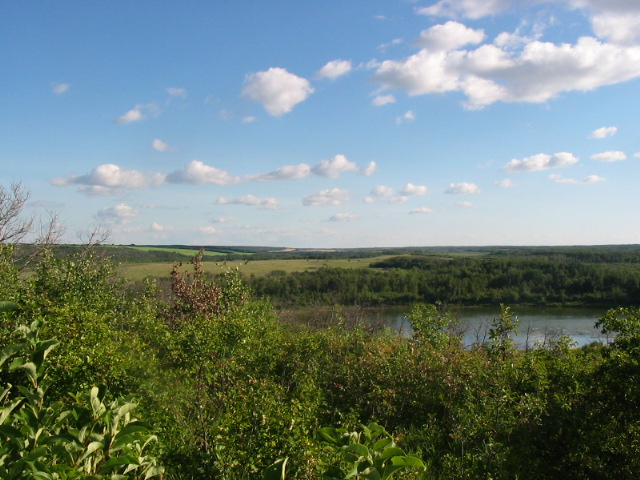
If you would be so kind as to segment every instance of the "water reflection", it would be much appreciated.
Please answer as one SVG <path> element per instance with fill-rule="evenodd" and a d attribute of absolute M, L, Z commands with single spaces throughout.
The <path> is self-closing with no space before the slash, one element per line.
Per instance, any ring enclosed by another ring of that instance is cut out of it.
<path fill-rule="evenodd" d="M 595 327 L 596 321 L 605 314 L 605 310 L 586 308 L 545 307 L 514 307 L 513 311 L 520 321 L 518 329 L 518 335 L 513 339 L 519 348 L 533 347 L 536 343 L 547 344 L 564 335 L 568 336 L 578 347 L 586 345 L 595 341 L 607 343 L 608 338 L 602 335 Z M 493 319 L 500 315 L 500 309 L 480 307 L 458 308 L 453 311 L 459 321 L 459 330 L 463 335 L 463 341 L 466 346 L 485 342 L 489 340 L 489 330 Z M 409 321 L 405 315 L 410 310 L 406 309 L 388 309 L 386 312 L 372 315 L 376 319 L 382 319 L 384 324 L 400 332 L 410 335 L 412 331 Z"/>

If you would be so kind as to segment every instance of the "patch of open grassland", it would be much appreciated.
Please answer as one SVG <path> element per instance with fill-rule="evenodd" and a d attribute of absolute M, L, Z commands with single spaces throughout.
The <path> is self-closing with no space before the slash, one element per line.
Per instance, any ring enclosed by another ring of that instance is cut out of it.
<path fill-rule="evenodd" d="M 220 273 L 237 267 L 241 273 L 246 276 L 254 275 L 259 276 L 266 275 L 274 271 L 282 271 L 286 273 L 317 270 L 323 267 L 336 268 L 368 268 L 371 263 L 386 259 L 390 256 L 377 256 L 379 257 L 352 259 L 283 259 L 261 260 L 245 260 L 221 262 L 203 262 L 204 272 L 213 273 Z M 173 266 L 171 263 L 147 263 L 143 264 L 126 264 L 121 266 L 123 274 L 129 281 L 139 281 L 147 277 L 169 277 Z M 188 264 L 184 264 L 182 268 L 188 271 L 192 267 Z"/>

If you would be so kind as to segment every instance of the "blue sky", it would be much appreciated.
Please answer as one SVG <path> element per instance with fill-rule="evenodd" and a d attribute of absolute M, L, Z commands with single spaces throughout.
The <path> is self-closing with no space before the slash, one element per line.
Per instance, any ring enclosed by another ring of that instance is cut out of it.
<path fill-rule="evenodd" d="M 0 185 L 20 181 L 30 192 L 29 213 L 44 218 L 53 211 L 67 227 L 64 241 L 77 242 L 81 234 L 99 226 L 110 231 L 110 242 L 126 244 L 260 245 L 325 248 L 350 247 L 457 245 L 539 245 L 640 243 L 640 176 L 640 2 L 634 0 L 497 0 L 386 1 L 362 0 L 312 2 L 276 1 L 82 1 L 48 2 L 0 0 Z"/>

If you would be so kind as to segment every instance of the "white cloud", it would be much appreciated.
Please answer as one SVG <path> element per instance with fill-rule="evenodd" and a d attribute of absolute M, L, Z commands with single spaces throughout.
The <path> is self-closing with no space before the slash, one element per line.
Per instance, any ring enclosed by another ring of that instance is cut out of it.
<path fill-rule="evenodd" d="M 317 73 L 317 78 L 322 79 L 327 78 L 333 80 L 341 76 L 346 74 L 351 71 L 352 67 L 351 62 L 347 60 L 335 60 L 329 62 L 322 67 Z"/>
<path fill-rule="evenodd" d="M 97 167 L 87 175 L 77 176 L 72 175 L 65 178 L 56 178 L 51 181 L 52 184 L 58 186 L 66 186 L 76 184 L 86 186 L 80 190 L 90 194 L 115 194 L 121 189 L 141 189 L 158 186 L 164 184 L 167 177 L 163 174 L 155 172 L 142 172 L 135 170 L 130 170 L 114 164 L 104 164 Z"/>
<path fill-rule="evenodd" d="M 636 152 L 633 156 L 635 157 L 633 158 L 637 158 L 640 159 L 640 152 Z"/>
<path fill-rule="evenodd" d="M 53 93 L 57 94 L 61 94 L 66 93 L 69 89 L 71 85 L 68 83 L 58 83 L 54 84 L 52 89 Z"/>
<path fill-rule="evenodd" d="M 395 103 L 396 102 L 396 98 L 392 94 L 389 94 L 385 95 L 378 95 L 373 98 L 372 102 L 371 102 L 373 106 L 383 106 L 389 104 Z"/>
<path fill-rule="evenodd" d="M 211 220 L 214 223 L 230 223 L 234 221 L 234 218 L 232 217 L 219 217 Z"/>
<path fill-rule="evenodd" d="M 305 100 L 314 90 L 311 86 L 308 80 L 291 73 L 282 68 L 274 67 L 267 70 L 251 74 L 245 78 L 244 87 L 242 93 L 254 101 L 261 103 L 270 115 L 275 116 L 279 116 L 291 111 L 295 105 Z"/>
<path fill-rule="evenodd" d="M 186 167 L 181 170 L 172 173 L 167 176 L 167 181 L 171 183 L 187 183 L 195 185 L 211 184 L 220 185 L 228 185 L 240 182 L 240 178 L 231 176 L 228 172 L 205 164 L 201 161 L 195 160 L 189 163 Z"/>
<path fill-rule="evenodd" d="M 602 127 L 592 131 L 589 137 L 595 139 L 602 139 L 613 136 L 617 133 L 617 127 L 611 126 L 613 127 Z"/>
<path fill-rule="evenodd" d="M 544 154 L 540 153 L 523 159 L 513 159 L 502 169 L 508 172 L 531 172 L 565 167 L 576 163 L 580 160 L 572 154 L 567 152 L 560 152 L 553 155 Z"/>
<path fill-rule="evenodd" d="M 338 178 L 343 173 L 347 171 L 357 171 L 358 169 L 357 165 L 353 162 L 349 161 L 344 155 L 340 154 L 334 156 L 332 160 L 323 160 L 312 169 L 314 173 L 320 176 L 331 178 Z"/>
<path fill-rule="evenodd" d="M 234 199 L 230 200 L 225 199 L 224 197 L 220 197 L 216 200 L 216 204 L 222 205 L 233 204 L 252 206 L 257 206 L 261 207 L 265 209 L 278 209 L 278 201 L 274 198 L 260 198 L 250 194 Z"/>
<path fill-rule="evenodd" d="M 285 166 L 271 172 L 247 177 L 248 180 L 263 182 L 277 181 L 282 180 L 301 179 L 310 175 L 311 171 L 311 167 L 307 164 L 301 163 L 302 164 Z"/>
<path fill-rule="evenodd" d="M 359 216 L 353 214 L 347 213 L 339 213 L 332 215 L 329 219 L 329 221 L 336 222 L 350 222 L 355 221 L 358 217 Z"/>
<path fill-rule="evenodd" d="M 464 201 L 460 201 L 462 202 L 457 202 L 456 205 L 460 207 L 467 208 L 473 207 L 473 203 L 472 202 Z"/>
<path fill-rule="evenodd" d="M 592 159 L 597 161 L 608 162 L 622 161 L 628 159 L 625 153 L 621 151 L 608 151 L 597 154 L 591 156 L 591 160 Z"/>
<path fill-rule="evenodd" d="M 479 109 L 496 102 L 518 102 L 543 103 L 564 92 L 593 90 L 602 86 L 616 84 L 640 77 L 640 45 L 625 46 L 601 42 L 593 37 L 581 37 L 575 44 L 528 41 L 522 48 L 514 50 L 504 46 L 485 44 L 473 50 L 432 50 L 424 49 L 402 60 L 385 60 L 377 65 L 373 80 L 379 83 L 382 89 L 401 89 L 411 96 L 452 92 L 460 92 L 466 96 L 465 107 L 471 109 Z"/>
<path fill-rule="evenodd" d="M 475 183 L 465 182 L 458 183 L 451 183 L 444 193 L 451 194 L 476 194 L 480 193 L 480 189 Z"/>
<path fill-rule="evenodd" d="M 406 196 L 397 196 L 389 199 L 389 203 L 395 204 L 399 204 L 404 203 L 408 201 L 408 197 Z"/>
<path fill-rule="evenodd" d="M 143 120 L 144 116 L 141 110 L 136 108 L 130 110 L 123 115 L 117 118 L 114 122 L 120 124 L 127 124 Z"/>
<path fill-rule="evenodd" d="M 151 227 L 150 227 L 152 231 L 156 232 L 160 232 L 171 231 L 175 229 L 171 226 L 165 226 L 160 224 L 156 222 L 152 222 Z"/>
<path fill-rule="evenodd" d="M 605 180 L 604 178 L 596 175 L 592 175 L 588 176 L 583 179 L 579 180 L 567 178 L 565 178 L 557 174 L 553 174 L 548 177 L 555 182 L 561 184 L 572 184 L 581 185 L 592 184 L 600 182 Z"/>
<path fill-rule="evenodd" d="M 216 233 L 216 231 L 215 227 L 211 226 L 204 226 L 206 227 L 201 227 L 198 229 L 201 233 L 208 234 L 212 234 Z"/>
<path fill-rule="evenodd" d="M 349 192 L 338 188 L 334 188 L 332 189 L 326 189 L 322 190 L 318 193 L 307 196 L 303 199 L 303 206 L 338 206 L 349 200 Z"/>
<path fill-rule="evenodd" d="M 516 186 L 516 185 L 512 180 L 507 178 L 508 179 L 505 179 L 495 182 L 496 185 L 502 188 L 511 188 Z"/>
<path fill-rule="evenodd" d="M 420 196 L 428 194 L 428 187 L 424 186 L 415 185 L 411 183 L 406 183 L 408 184 L 399 191 L 403 195 L 416 195 Z"/>
<path fill-rule="evenodd" d="M 129 223 L 131 219 L 137 217 L 138 213 L 136 209 L 124 203 L 121 203 L 115 206 L 102 209 L 97 213 L 97 217 L 102 220 L 105 220 L 112 224 L 123 225 Z"/>
<path fill-rule="evenodd" d="M 382 185 L 380 185 L 375 187 L 370 191 L 371 195 L 381 197 L 389 197 L 393 195 L 393 189 L 390 187 Z"/>
<path fill-rule="evenodd" d="M 243 124 L 247 124 L 255 122 L 256 118 L 257 117 L 251 116 L 247 116 L 243 118 L 242 121 Z"/>
<path fill-rule="evenodd" d="M 370 176 L 375 172 L 377 168 L 377 163 L 374 161 L 370 161 L 366 166 L 362 167 L 359 169 L 359 173 L 365 176 Z"/>
<path fill-rule="evenodd" d="M 420 207 L 413 209 L 408 213 L 411 214 L 428 214 L 433 212 L 433 210 L 427 207 Z"/>
<path fill-rule="evenodd" d="M 183 98 L 187 97 L 187 93 L 186 89 L 182 88 L 173 87 L 169 87 L 165 89 L 167 93 L 168 94 L 172 96 L 183 97 Z"/>
<path fill-rule="evenodd" d="M 463 17 L 473 19 L 477 19 L 502 12 L 510 6 L 512 0 L 441 0 L 430 6 L 418 9 L 419 14 L 431 16 L 450 17 Z"/>
<path fill-rule="evenodd" d="M 168 144 L 162 140 L 158 138 L 157 138 L 152 141 L 152 148 L 157 151 L 162 152 L 175 151 L 176 149 Z"/>
<path fill-rule="evenodd" d="M 449 21 L 444 24 L 436 25 L 420 33 L 420 37 L 413 43 L 417 46 L 433 52 L 454 50 L 469 44 L 480 44 L 486 36 L 482 30 L 474 30 L 460 23 L 453 21 Z"/>
<path fill-rule="evenodd" d="M 396 122 L 397 124 L 401 124 L 408 121 L 412 121 L 415 120 L 415 115 L 412 111 L 408 111 L 403 114 L 403 115 L 396 118 Z"/>

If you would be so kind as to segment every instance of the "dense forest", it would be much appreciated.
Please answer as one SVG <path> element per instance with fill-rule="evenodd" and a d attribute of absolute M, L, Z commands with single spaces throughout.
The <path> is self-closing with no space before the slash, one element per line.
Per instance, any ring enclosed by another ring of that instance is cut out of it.
<path fill-rule="evenodd" d="M 248 278 L 248 282 L 254 291 L 280 306 L 292 306 L 296 304 L 391 305 L 407 305 L 417 302 L 469 305 L 525 304 L 536 305 L 580 305 L 603 306 L 634 305 L 640 297 L 640 264 L 638 251 L 628 254 L 620 252 L 604 253 L 595 248 L 576 254 L 534 255 L 526 250 L 519 256 L 456 257 L 403 255 L 372 263 L 369 269 L 351 269 L 325 268 L 312 272 L 297 272 L 286 274 L 277 271 L 268 276 Z"/>

